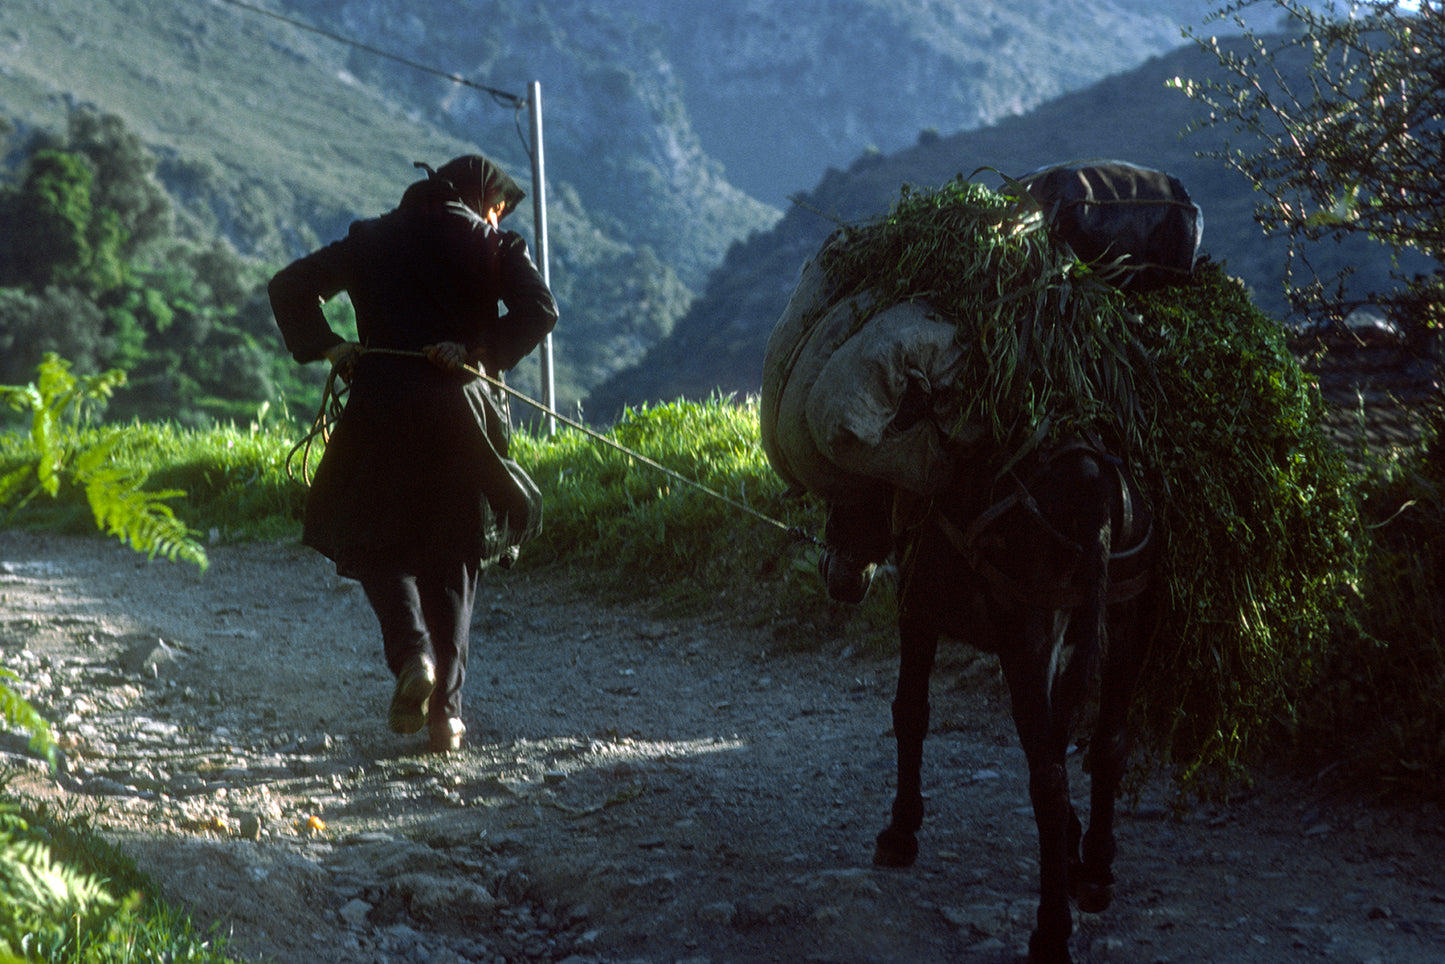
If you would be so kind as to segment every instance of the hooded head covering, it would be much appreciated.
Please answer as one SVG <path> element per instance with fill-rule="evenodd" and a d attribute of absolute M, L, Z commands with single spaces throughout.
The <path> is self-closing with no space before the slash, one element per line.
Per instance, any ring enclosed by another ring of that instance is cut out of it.
<path fill-rule="evenodd" d="M 414 162 L 414 166 L 424 169 L 428 175 L 428 180 L 414 183 L 403 196 L 403 204 L 424 199 L 459 200 L 467 207 L 482 217 L 489 209 L 500 204 L 502 209 L 499 217 L 504 218 L 527 196 L 510 176 L 491 160 L 479 154 L 458 156 L 435 170 L 423 162 Z"/>

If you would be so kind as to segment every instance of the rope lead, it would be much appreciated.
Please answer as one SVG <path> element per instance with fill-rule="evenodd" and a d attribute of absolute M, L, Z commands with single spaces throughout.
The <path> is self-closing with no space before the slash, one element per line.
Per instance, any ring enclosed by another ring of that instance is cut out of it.
<path fill-rule="evenodd" d="M 819 542 L 816 538 L 803 532 L 801 527 L 791 527 L 723 494 L 681 474 L 553 410 L 473 366 L 463 364 L 462 369 L 492 386 L 516 398 L 569 427 L 609 446 L 631 458 L 736 509 L 785 532 L 796 541 Z M 288 453 L 285 464 L 288 477 L 295 480 L 291 464 L 298 453 L 302 454 L 301 479 L 310 485 L 309 464 L 311 446 L 319 436 L 323 443 L 329 440 L 331 428 L 339 418 L 344 407 L 344 396 L 349 387 L 340 377 L 339 368 L 333 367 L 325 385 L 322 400 L 309 432 Z M 377 348 L 362 348 L 363 354 L 385 354 L 406 357 L 426 358 L 425 354 L 418 351 Z M 337 389 L 338 380 L 343 384 Z"/>

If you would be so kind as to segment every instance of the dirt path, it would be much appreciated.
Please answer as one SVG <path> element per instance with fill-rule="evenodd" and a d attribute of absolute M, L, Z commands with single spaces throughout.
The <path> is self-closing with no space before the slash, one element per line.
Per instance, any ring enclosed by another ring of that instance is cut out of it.
<path fill-rule="evenodd" d="M 868 860 L 892 798 L 891 664 L 853 654 L 846 639 L 824 640 L 815 654 L 782 651 L 770 631 L 724 612 L 703 620 L 658 620 L 643 607 L 600 607 L 555 574 L 487 574 L 475 623 L 467 749 L 446 759 L 420 754 L 420 740 L 389 735 L 383 720 L 389 689 L 371 616 L 359 591 L 310 553 L 293 546 L 217 547 L 207 575 L 91 540 L 0 532 L 0 660 L 27 679 L 25 694 L 53 713 L 71 768 L 60 791 L 31 773 L 19 785 L 90 809 L 172 898 L 231 935 L 233 951 L 284 962 L 566 961 L 570 964 L 776 962 L 998 962 L 1019 960 L 1035 910 L 1034 838 L 1022 763 L 990 665 L 956 651 L 940 673 L 925 776 L 930 808 L 915 869 L 876 871 Z M 1081 919 L 1073 944 L 1076 960 L 1120 962 L 1445 962 L 1445 828 L 1439 808 L 1376 809 L 1303 783 L 1266 781 L 1251 800 L 1173 817 L 1164 787 L 1151 788 L 1121 816 L 1118 900 L 1104 916 Z"/>

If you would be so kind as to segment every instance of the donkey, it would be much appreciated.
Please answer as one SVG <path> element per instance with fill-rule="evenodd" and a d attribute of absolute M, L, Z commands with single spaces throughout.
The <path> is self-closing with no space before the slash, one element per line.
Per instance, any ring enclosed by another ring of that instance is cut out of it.
<path fill-rule="evenodd" d="M 922 824 L 921 756 L 929 724 L 929 681 L 940 635 L 961 639 L 998 656 L 1011 694 L 1012 713 L 1029 769 L 1029 792 L 1039 834 L 1041 900 L 1028 954 L 1035 964 L 1068 962 L 1072 896 L 1082 911 L 1100 913 L 1113 899 L 1114 803 L 1127 760 L 1126 719 L 1153 616 L 1150 584 L 1152 516 L 1119 461 L 1094 440 L 1057 443 L 994 480 L 957 482 L 929 505 L 917 507 L 911 524 L 895 506 L 895 545 L 899 566 L 900 670 L 892 712 L 897 748 L 897 787 L 890 824 L 876 837 L 875 865 L 910 867 L 918 854 L 917 832 Z M 1088 833 L 1083 834 L 1070 798 L 1065 760 L 1071 729 L 1097 678 L 1099 682 L 1097 722 L 1088 750 L 1092 778 Z"/>

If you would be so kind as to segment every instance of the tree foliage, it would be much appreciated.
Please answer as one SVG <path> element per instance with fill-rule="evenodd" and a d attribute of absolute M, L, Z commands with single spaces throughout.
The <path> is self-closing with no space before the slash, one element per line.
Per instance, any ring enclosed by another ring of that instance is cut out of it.
<path fill-rule="evenodd" d="M 94 297 L 119 284 L 126 271 L 121 253 L 125 238 L 117 211 L 95 205 L 95 172 L 82 155 L 45 148 L 31 155 L 20 188 L 4 199 L 0 217 L 9 226 L 0 253 L 0 283 L 38 289 L 58 284 L 70 285 Z"/>
<path fill-rule="evenodd" d="M 169 198 L 154 176 L 157 161 L 120 119 L 83 110 L 73 114 L 65 137 L 47 131 L 31 138 L 12 184 L 0 183 L 0 382 L 23 382 L 49 352 L 69 359 L 81 370 L 124 369 L 132 390 L 109 405 L 108 416 L 174 419 L 191 425 L 250 416 L 259 404 L 292 395 L 304 411 L 312 394 L 282 350 L 264 295 L 265 267 L 244 258 L 221 237 L 191 237 L 179 233 Z"/>
<path fill-rule="evenodd" d="M 1266 232 L 1289 240 L 1292 264 L 1285 290 L 1295 308 L 1317 319 L 1341 319 L 1366 300 L 1384 307 L 1406 328 L 1416 332 L 1445 326 L 1445 275 L 1438 266 L 1429 274 L 1392 273 L 1396 286 L 1390 292 L 1347 293 L 1348 271 L 1333 278 L 1317 278 L 1309 267 L 1309 246 L 1359 234 L 1388 246 L 1398 256 L 1410 251 L 1445 264 L 1445 94 L 1445 16 L 1436 0 L 1424 0 L 1414 12 L 1395 1 L 1354 3 L 1345 14 L 1331 3 L 1320 9 L 1297 0 L 1237 0 L 1215 12 L 1214 19 L 1235 19 L 1245 32 L 1241 46 L 1190 33 L 1200 45 L 1215 55 L 1232 79 L 1223 83 L 1177 80 L 1176 85 L 1211 110 L 1202 127 L 1232 125 L 1235 131 L 1259 140 L 1242 149 L 1229 144 L 1212 154 L 1243 174 L 1263 196 L 1255 217 Z M 1243 23 L 1242 11 L 1261 6 L 1277 6 L 1288 29 L 1284 34 L 1260 36 Z M 1290 83 L 1284 63 L 1306 63 L 1307 84 Z"/>

